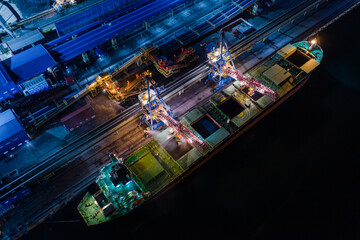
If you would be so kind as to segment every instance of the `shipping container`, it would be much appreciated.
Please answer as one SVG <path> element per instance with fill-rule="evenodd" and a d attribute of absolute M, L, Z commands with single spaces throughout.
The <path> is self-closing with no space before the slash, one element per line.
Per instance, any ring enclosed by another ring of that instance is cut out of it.
<path fill-rule="evenodd" d="M 73 76 L 71 76 L 66 78 L 65 79 L 67 84 L 70 86 L 74 84 L 76 82 Z"/>
<path fill-rule="evenodd" d="M 61 118 L 61 121 L 64 125 L 69 131 L 72 131 L 85 124 L 95 118 L 95 113 L 91 106 L 87 104 L 82 107 L 71 113 Z"/>

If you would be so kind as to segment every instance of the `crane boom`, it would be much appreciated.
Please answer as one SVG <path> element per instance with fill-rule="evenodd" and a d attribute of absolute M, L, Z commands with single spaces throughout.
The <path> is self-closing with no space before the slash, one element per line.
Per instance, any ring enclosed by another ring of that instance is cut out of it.
<path fill-rule="evenodd" d="M 153 111 L 154 115 L 160 120 L 170 127 L 176 132 L 180 135 L 190 144 L 194 146 L 199 149 L 203 150 L 206 148 L 206 144 L 186 127 L 181 123 L 177 121 L 173 118 L 164 110 L 160 107 L 158 107 L 155 111 Z"/>
<path fill-rule="evenodd" d="M 239 81 L 241 84 L 251 88 L 254 90 L 275 100 L 279 97 L 276 91 L 273 90 L 253 78 L 251 78 L 241 73 L 237 70 L 233 68 L 230 64 L 226 64 L 222 66 L 222 71 L 225 75 L 229 76 L 234 79 Z"/>

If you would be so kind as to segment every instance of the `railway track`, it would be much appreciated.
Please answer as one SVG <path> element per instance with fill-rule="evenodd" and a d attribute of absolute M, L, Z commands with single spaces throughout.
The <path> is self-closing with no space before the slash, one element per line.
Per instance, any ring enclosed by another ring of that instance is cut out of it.
<path fill-rule="evenodd" d="M 245 39 L 234 46 L 231 47 L 230 50 L 233 58 L 235 58 L 244 52 L 252 48 L 253 44 L 262 40 L 268 36 L 284 27 L 299 17 L 305 14 L 313 9 L 318 7 L 322 2 L 327 2 L 327 0 L 308 0 L 299 4 L 295 7 L 281 15 L 276 18 L 269 23 L 264 26 L 260 29 L 248 35 Z"/>

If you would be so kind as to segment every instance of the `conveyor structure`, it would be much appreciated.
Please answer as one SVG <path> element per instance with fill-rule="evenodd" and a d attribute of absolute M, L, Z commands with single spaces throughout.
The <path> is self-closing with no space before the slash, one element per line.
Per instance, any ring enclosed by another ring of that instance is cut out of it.
<path fill-rule="evenodd" d="M 119 68 L 112 73 L 104 72 L 98 75 L 95 79 L 96 81 L 87 86 L 93 95 L 97 95 L 100 88 L 109 93 L 109 97 L 114 101 L 119 103 L 125 101 L 129 97 L 140 94 L 146 87 L 146 81 L 145 79 L 146 75 L 151 75 L 148 71 L 136 75 L 135 79 L 126 81 L 126 84 L 121 86 L 115 80 L 119 74 L 127 70 L 131 65 L 135 63 L 139 66 L 144 62 L 151 61 L 159 72 L 166 77 L 169 77 L 175 73 L 179 72 L 181 68 L 187 67 L 192 62 L 197 60 L 198 58 L 193 48 L 182 49 L 179 55 L 174 57 L 174 61 L 170 60 L 169 61 L 163 56 L 157 57 L 160 55 L 154 45 L 149 47 L 142 47 L 140 52 Z"/>
<path fill-rule="evenodd" d="M 176 73 L 180 71 L 181 68 L 185 68 L 186 67 L 191 63 L 197 60 L 198 56 L 195 54 L 195 50 L 191 47 L 189 47 L 185 49 L 182 48 L 180 53 L 177 57 L 174 53 L 174 59 L 173 61 L 168 59 L 164 56 L 161 56 L 159 51 L 157 51 L 155 47 L 151 46 L 152 47 L 146 47 L 148 48 L 141 47 L 142 51 L 145 53 L 147 60 L 152 62 L 158 71 L 167 78 Z"/>
<path fill-rule="evenodd" d="M 118 88 L 115 83 L 112 79 L 112 77 L 109 73 L 105 72 L 102 73 L 96 77 L 96 81 L 97 85 L 102 87 L 104 91 L 108 92 L 110 98 L 117 102 L 120 102 L 121 100 L 121 96 Z"/>
<path fill-rule="evenodd" d="M 110 99 L 118 103 L 121 103 L 125 101 L 130 97 L 137 95 L 143 92 L 146 88 L 146 76 L 152 74 L 148 70 L 140 74 L 135 74 L 135 79 L 131 80 L 124 79 L 120 81 L 125 82 L 121 84 L 121 83 L 115 80 L 115 76 L 127 68 L 121 68 L 111 74 L 104 72 L 100 74 L 96 77 L 94 82 L 87 86 L 87 87 L 94 97 L 101 91 L 101 90 L 108 93 Z"/>

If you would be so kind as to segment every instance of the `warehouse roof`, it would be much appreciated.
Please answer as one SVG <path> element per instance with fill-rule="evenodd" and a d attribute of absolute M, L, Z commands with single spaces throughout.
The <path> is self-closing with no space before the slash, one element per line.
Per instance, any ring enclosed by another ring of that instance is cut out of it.
<path fill-rule="evenodd" d="M 113 21 L 107 24 L 101 26 L 82 35 L 64 43 L 53 48 L 52 50 L 60 54 L 60 59 L 63 61 L 68 61 L 81 54 L 98 46 L 135 27 L 136 25 L 141 24 L 145 21 L 181 3 L 185 2 L 185 0 L 158 0 L 149 4 L 130 13 L 120 17 Z"/>
<path fill-rule="evenodd" d="M 52 57 L 46 49 L 40 44 L 33 47 L 13 56 L 10 60 L 10 70 L 14 75 L 13 80 L 17 83 L 25 81 L 37 76 L 44 72 L 50 67 L 55 67 L 56 63 Z"/>
<path fill-rule="evenodd" d="M 18 37 L 13 39 L 11 39 L 8 41 L 6 43 L 12 52 L 18 51 L 19 50 L 25 47 L 44 39 L 44 37 L 41 32 L 37 29 L 25 33 Z"/>
<path fill-rule="evenodd" d="M 11 97 L 18 92 L 18 90 L 11 78 L 9 74 L 3 64 L 0 61 L 0 101 Z"/>
<path fill-rule="evenodd" d="M 16 118 L 12 111 L 9 109 L 4 112 L 0 113 L 0 142 L 1 142 L 17 134 L 18 132 L 23 131 L 23 128 L 19 122 Z"/>

